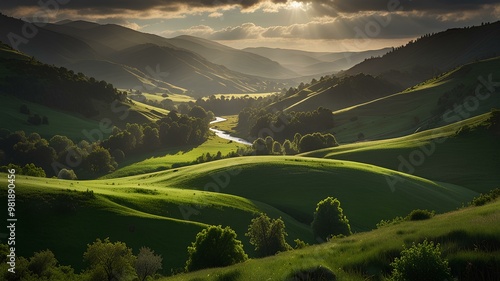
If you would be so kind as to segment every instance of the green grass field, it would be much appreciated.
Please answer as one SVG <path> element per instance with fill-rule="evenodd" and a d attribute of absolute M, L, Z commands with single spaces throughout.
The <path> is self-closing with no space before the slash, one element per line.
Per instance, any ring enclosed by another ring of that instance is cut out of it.
<path fill-rule="evenodd" d="M 467 135 L 456 136 L 457 131 L 464 126 L 473 128 L 485 122 L 491 117 L 491 112 L 446 126 L 413 134 L 408 136 L 386 140 L 359 142 L 302 154 L 303 156 L 345 160 L 367 163 L 416 175 L 428 179 L 456 184 L 480 192 L 486 192 L 500 185 L 500 175 L 496 172 L 500 164 L 500 153 L 498 149 L 499 139 L 482 130 L 473 131 Z"/>
<path fill-rule="evenodd" d="M 81 140 L 86 139 L 83 130 L 91 131 L 96 128 L 99 128 L 99 122 L 94 120 L 89 119 L 82 117 L 76 116 L 72 113 L 68 113 L 52 109 L 45 106 L 17 99 L 9 95 L 0 95 L 0 98 L 2 102 L 2 110 L 0 113 L 0 128 L 4 128 L 9 130 L 12 132 L 22 130 L 28 134 L 34 132 L 39 133 L 42 137 L 49 138 L 56 134 L 63 134 L 74 140 Z M 27 104 L 29 111 L 33 114 L 37 113 L 48 118 L 49 124 L 37 126 L 29 124 L 27 121 L 28 116 L 19 112 L 19 107 L 24 104 Z"/>
<path fill-rule="evenodd" d="M 23 245 L 18 255 L 29 256 L 36 251 L 51 249 L 62 264 L 70 264 L 78 269 L 83 267 L 81 256 L 87 244 L 98 238 L 109 237 L 126 243 L 136 251 L 142 246 L 149 246 L 164 257 L 164 274 L 170 270 L 182 267 L 187 257 L 186 247 L 193 241 L 196 233 L 206 224 L 219 224 L 231 226 L 243 242 L 248 253 L 253 257 L 253 250 L 244 234 L 252 217 L 263 211 L 273 218 L 282 217 L 287 227 L 289 243 L 293 245 L 293 239 L 298 238 L 309 243 L 315 242 L 309 226 L 316 203 L 328 196 L 338 196 L 355 232 L 373 229 L 379 220 L 407 214 L 415 208 L 432 209 L 440 213 L 452 210 L 471 200 L 477 193 L 461 187 L 406 175 L 375 166 L 345 161 L 298 157 L 243 157 L 212 162 L 159 172 L 119 178 L 87 181 L 72 181 L 19 176 L 16 181 L 18 232 L 18 244 Z M 405 178 L 405 185 L 392 191 L 387 181 L 399 177 Z M 96 198 L 88 196 L 87 190 L 92 191 Z M 3 194 L 0 200 L 7 200 Z"/>
<path fill-rule="evenodd" d="M 187 163 L 194 161 L 194 160 L 203 154 L 209 153 L 214 156 L 219 150 L 224 155 L 246 146 L 244 145 L 232 142 L 213 136 L 199 146 L 193 146 L 177 147 L 173 149 L 168 149 L 156 151 L 153 153 L 139 155 L 126 160 L 122 163 L 120 163 L 119 169 L 112 173 L 105 176 L 104 178 L 115 178 L 133 175 L 148 173 L 172 168 L 172 164 Z"/>
<path fill-rule="evenodd" d="M 346 238 L 338 239 L 322 244 L 282 253 L 275 256 L 261 259 L 252 259 L 243 263 L 224 268 L 209 269 L 187 274 L 182 274 L 161 280 L 211 281 L 228 280 L 236 281 L 257 280 L 287 280 L 292 272 L 302 269 L 314 268 L 320 266 L 328 268 L 336 274 L 338 280 L 382 280 L 390 274 L 391 270 L 390 264 L 403 248 L 403 244 L 410 247 L 412 242 L 420 242 L 426 239 L 440 243 L 443 255 L 449 262 L 453 275 L 471 278 L 468 280 L 493 280 L 498 277 L 500 246 L 500 201 L 480 207 L 471 207 L 438 216 L 426 221 L 406 222 L 397 225 L 385 227 L 374 231 L 356 234 Z"/>
<path fill-rule="evenodd" d="M 473 89 L 482 84 L 479 78 L 488 81 L 491 74 L 492 81 L 496 81 L 500 75 L 500 58 L 495 58 L 463 66 L 438 78 L 433 79 L 399 93 L 334 112 L 335 127 L 332 131 L 340 143 L 349 143 L 357 141 L 359 134 L 363 134 L 365 139 L 370 140 L 386 139 L 408 135 L 420 130 L 442 126 L 488 112 L 493 108 L 500 108 L 500 95 L 490 94 L 488 98 L 480 100 L 476 104 L 472 102 L 468 106 L 461 109 L 463 113 L 446 114 L 446 120 L 433 124 L 430 120 L 437 117 L 433 112 L 437 107 L 437 101 L 443 94 L 461 84 L 468 85 Z M 481 93 L 486 96 L 487 90 L 483 86 Z"/>

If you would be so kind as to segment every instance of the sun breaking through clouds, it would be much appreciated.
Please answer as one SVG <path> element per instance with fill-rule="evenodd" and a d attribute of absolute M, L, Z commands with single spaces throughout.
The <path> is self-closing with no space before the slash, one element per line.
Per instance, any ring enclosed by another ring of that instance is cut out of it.
<path fill-rule="evenodd" d="M 434 32 L 453 27 L 475 25 L 488 21 L 496 21 L 500 16 L 500 0 L 421 0 L 417 1 L 403 0 L 335 0 L 296 1 L 284 0 L 198 0 L 179 1 L 145 0 L 141 1 L 131 0 L 120 1 L 102 0 L 53 0 L 49 1 L 20 0 L 0 2 L 0 9 L 4 14 L 30 20 L 37 12 L 51 10 L 46 15 L 48 21 L 54 22 L 66 19 L 76 19 L 118 24 L 134 29 L 169 37 L 185 34 L 221 41 L 237 47 L 258 43 L 270 46 L 290 46 L 295 43 L 314 42 L 322 45 L 317 47 L 330 51 L 336 43 L 369 38 L 375 47 L 377 41 L 393 45 L 426 33 Z M 40 3 L 52 3 L 45 8 Z M 372 48 L 368 45 L 363 48 Z"/>

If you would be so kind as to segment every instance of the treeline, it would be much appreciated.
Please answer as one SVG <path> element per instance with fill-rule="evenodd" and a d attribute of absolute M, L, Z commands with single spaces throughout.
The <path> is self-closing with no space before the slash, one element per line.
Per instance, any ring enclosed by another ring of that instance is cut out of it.
<path fill-rule="evenodd" d="M 296 154 L 325 148 L 339 146 L 334 136 L 329 133 L 324 134 L 320 133 L 307 134 L 303 136 L 297 132 L 292 140 L 287 139 L 282 143 L 275 140 L 270 136 L 268 136 L 264 139 L 260 137 L 253 142 L 252 147 L 256 155 L 294 155 Z"/>
<path fill-rule="evenodd" d="M 222 95 L 219 97 L 214 96 L 216 95 L 212 95 L 207 99 L 200 98 L 194 103 L 197 105 L 202 107 L 208 111 L 211 111 L 218 115 L 231 115 L 238 114 L 242 110 L 247 107 L 256 108 L 262 108 L 270 104 L 279 100 L 279 95 L 271 95 L 263 97 L 257 97 L 257 98 L 246 95 L 239 97 L 231 96 L 231 98 L 227 98 Z"/>
<path fill-rule="evenodd" d="M 90 78 L 81 73 L 76 73 L 63 67 L 57 67 L 44 64 L 34 59 L 26 60 L 0 58 L 0 64 L 4 70 L 0 77 L 0 93 L 3 93 L 16 96 L 18 98 L 41 104 L 50 107 L 79 113 L 87 117 L 95 116 L 100 113 L 91 100 L 98 100 L 110 103 L 115 100 L 125 101 L 126 97 L 126 93 L 118 91 L 113 85 L 104 81 L 98 81 L 90 76 Z"/>
<path fill-rule="evenodd" d="M 202 108 L 194 107 L 190 115 L 180 115 L 173 111 L 158 121 L 145 124 L 127 124 L 124 130 L 114 127 L 110 136 L 106 140 L 90 142 L 85 140 L 75 143 L 66 136 L 56 135 L 48 140 L 43 138 L 37 133 L 26 135 L 24 131 L 10 132 L 4 129 L 0 130 L 0 165 L 5 165 L 9 163 L 22 166 L 31 163 L 44 171 L 47 176 L 56 176 L 67 179 L 69 170 L 74 170 L 73 172 L 86 178 L 90 178 L 106 174 L 115 170 L 120 162 L 135 154 L 154 151 L 155 149 L 202 143 L 209 137 L 209 116 Z"/>
<path fill-rule="evenodd" d="M 324 131 L 334 127 L 334 118 L 331 110 L 321 107 L 311 112 L 282 112 L 270 113 L 264 109 L 250 108 L 243 109 L 238 116 L 238 128 L 249 128 L 249 136 L 256 138 L 265 138 L 272 130 L 272 136 L 275 140 L 282 141 L 289 139 L 294 139 L 295 133 L 304 134 L 309 134 Z"/>

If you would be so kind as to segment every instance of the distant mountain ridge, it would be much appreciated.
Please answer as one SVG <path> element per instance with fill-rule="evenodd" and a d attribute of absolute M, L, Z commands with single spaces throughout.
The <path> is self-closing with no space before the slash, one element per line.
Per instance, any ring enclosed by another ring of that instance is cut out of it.
<path fill-rule="evenodd" d="M 284 66 L 291 69 L 304 76 L 331 74 L 342 70 L 346 70 L 368 58 L 373 57 L 377 57 L 385 54 L 391 50 L 391 48 L 385 48 L 378 50 L 373 50 L 357 52 L 310 52 L 298 50 L 277 48 L 257 47 L 242 49 L 245 51 L 260 55 L 268 58 L 279 63 Z"/>
<path fill-rule="evenodd" d="M 86 75 L 92 76 L 99 80 L 104 79 L 118 87 L 161 92 L 187 92 L 200 96 L 216 93 L 253 92 L 279 89 L 280 85 L 266 79 L 234 71 L 223 66 L 212 63 L 203 57 L 184 48 L 180 48 L 169 43 L 168 39 L 155 35 L 143 33 L 120 26 L 111 24 L 103 25 L 79 21 L 63 21 L 62 24 L 48 24 L 42 27 L 37 27 L 37 35 L 18 46 L 21 51 L 46 63 L 66 67 L 75 71 L 85 71 Z M 147 65 L 129 62 L 135 60 L 135 54 L 130 52 L 131 48 L 147 44 L 152 44 L 163 50 L 162 54 L 168 54 L 171 61 L 167 61 L 163 58 L 158 58 L 159 63 L 151 60 Z M 16 32 L 20 34 L 25 23 L 24 21 L 0 15 L 0 41 L 12 44 L 9 35 Z M 111 72 L 104 73 L 99 69 L 104 63 Z M 128 49 L 129 58 L 122 57 L 119 53 Z M 190 81 L 177 81 L 178 77 L 188 77 Z M 117 57 L 122 59 L 118 62 L 113 60 Z M 82 68 L 82 61 L 86 63 Z M 270 60 L 262 58 L 265 62 Z"/>
<path fill-rule="evenodd" d="M 493 23 L 470 27 L 449 29 L 438 33 L 425 35 L 414 41 L 413 40 L 404 46 L 396 48 L 381 57 L 374 58 L 366 60 L 344 72 L 347 76 L 362 73 L 385 77 L 387 79 L 404 87 L 412 86 L 436 75 L 450 70 L 455 67 L 475 61 L 494 57 L 500 55 L 500 21 Z"/>

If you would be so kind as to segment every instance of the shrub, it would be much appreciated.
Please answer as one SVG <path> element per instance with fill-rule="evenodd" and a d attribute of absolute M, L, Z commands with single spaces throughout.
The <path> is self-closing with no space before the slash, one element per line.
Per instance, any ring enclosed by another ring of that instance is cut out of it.
<path fill-rule="evenodd" d="M 87 244 L 87 249 L 83 256 L 85 261 L 87 261 L 90 265 L 89 272 L 91 272 L 94 277 L 103 280 L 121 280 L 136 275 L 133 267 L 136 257 L 132 254 L 132 250 L 126 246 L 126 244 L 122 242 L 111 243 L 108 237 L 103 241 L 98 239 L 92 244 Z"/>
<path fill-rule="evenodd" d="M 311 225 L 313 232 L 314 236 L 326 240 L 330 237 L 341 234 L 348 236 L 352 233 L 347 217 L 343 214 L 343 210 L 340 206 L 340 202 L 337 198 L 329 197 L 318 203 L 314 215 L 314 219 Z"/>
<path fill-rule="evenodd" d="M 77 177 L 74 171 L 70 169 L 68 169 L 64 168 L 60 170 L 57 177 L 59 179 L 72 180 L 76 180 L 77 178 Z"/>
<path fill-rule="evenodd" d="M 290 250 L 291 246 L 286 242 L 285 238 L 287 234 L 285 230 L 285 224 L 281 218 L 271 220 L 267 215 L 262 213 L 259 217 L 252 219 L 247 232 L 245 235 L 250 238 L 250 243 L 254 246 L 258 256 L 263 257 L 273 255 L 279 252 Z"/>
<path fill-rule="evenodd" d="M 424 220 L 432 218 L 435 214 L 435 213 L 433 210 L 432 212 L 427 210 L 416 209 L 416 210 L 411 211 L 409 215 L 408 215 L 406 219 L 410 221 L 413 221 Z"/>
<path fill-rule="evenodd" d="M 396 281 L 419 281 L 423 280 L 430 281 L 435 281 L 451 280 L 451 275 L 447 260 L 442 259 L 439 243 L 435 246 L 433 242 L 429 242 L 426 240 L 422 243 L 415 245 L 415 243 L 409 248 L 404 247 L 400 258 L 396 258 L 391 265 L 393 268 L 392 276 L 391 280 Z"/>
<path fill-rule="evenodd" d="M 496 199 L 496 198 L 500 197 L 500 188 L 496 188 L 485 194 L 481 194 L 477 197 L 472 200 L 473 201 L 468 204 L 471 206 L 481 206 Z"/>
<path fill-rule="evenodd" d="M 196 235 L 196 239 L 188 249 L 188 254 L 189 256 L 185 268 L 186 271 L 193 271 L 205 268 L 221 267 L 230 265 L 245 261 L 248 257 L 243 248 L 241 241 L 236 239 L 237 235 L 231 228 L 227 227 L 223 228 L 220 226 L 210 226 L 202 230 Z"/>

